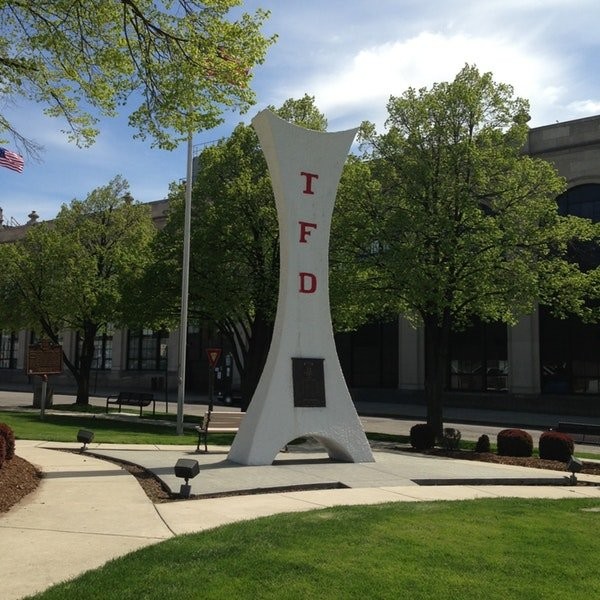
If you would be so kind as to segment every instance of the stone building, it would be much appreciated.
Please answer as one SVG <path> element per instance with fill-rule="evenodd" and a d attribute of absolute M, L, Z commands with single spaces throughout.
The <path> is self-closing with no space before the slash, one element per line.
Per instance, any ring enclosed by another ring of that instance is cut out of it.
<path fill-rule="evenodd" d="M 96 338 L 96 350 L 90 389 L 92 393 L 115 389 L 133 389 L 164 391 L 177 388 L 178 351 L 178 333 L 153 332 L 149 329 L 134 331 L 113 329 Z M 21 387 L 35 383 L 36 378 L 26 375 L 27 351 L 34 338 L 32 331 L 9 332 L 0 330 L 0 387 Z M 24 226 L 4 226 L 0 228 L 0 243 L 8 243 L 18 240 L 35 220 L 30 216 L 30 221 Z M 164 227 L 167 217 L 168 200 L 162 200 L 149 203 L 153 220 L 158 228 Z M 79 339 L 75 331 L 62 331 L 61 344 L 68 357 L 77 356 Z M 51 384 L 57 389 L 73 389 L 74 381 L 66 367 L 63 374 L 51 376 Z"/>
<path fill-rule="evenodd" d="M 600 415 L 600 325 L 586 325 L 574 317 L 563 320 L 552 317 L 544 307 L 540 307 L 533 314 L 523 317 L 515 327 L 498 324 L 479 324 L 462 333 L 453 334 L 448 371 L 446 404 L 487 406 L 499 408 Z M 367 326 L 351 336 L 344 336 L 340 354 L 354 396 L 366 400 L 371 399 L 401 401 L 418 399 L 423 388 L 424 368 L 424 344 L 422 332 L 400 318 L 397 322 Z M 600 221 L 600 115 L 531 129 L 525 152 L 551 162 L 566 180 L 569 189 L 557 200 L 561 214 L 571 214 Z M 597 253 L 588 258 L 596 267 L 600 262 Z"/>
<path fill-rule="evenodd" d="M 522 410 L 600 415 L 600 325 L 585 325 L 575 318 L 558 320 L 541 306 L 535 313 L 522 318 L 515 327 L 479 324 L 460 334 L 453 334 L 447 381 L 447 404 L 481 406 Z M 392 323 L 370 324 L 351 334 L 336 335 L 336 341 L 342 367 L 353 396 L 364 401 L 420 401 L 423 387 L 424 360 L 422 332 L 400 318 Z M 557 199 L 560 212 L 600 220 L 600 115 L 531 129 L 526 150 L 531 155 L 550 161 L 567 180 L 568 191 Z M 112 331 L 97 340 L 97 357 L 91 391 L 121 388 L 165 390 L 176 389 L 178 333 L 164 334 L 145 330 L 140 332 Z M 0 387 L 28 384 L 28 378 L 25 374 L 26 352 L 32 336 L 27 332 L 14 333 L 3 331 L 0 335 Z M 189 329 L 188 336 L 187 382 L 191 391 L 205 392 L 207 367 L 204 349 L 207 345 L 223 345 L 222 339 L 209 339 L 198 330 Z M 22 235 L 26 227 L 0 226 L 0 243 L 13 241 Z M 164 223 L 167 200 L 150 203 L 155 222 L 159 227 Z M 62 342 L 68 353 L 76 353 L 77 335 L 66 331 Z M 224 351 L 220 372 L 231 374 L 230 360 Z M 58 383 L 69 384 L 66 374 L 57 379 Z"/>

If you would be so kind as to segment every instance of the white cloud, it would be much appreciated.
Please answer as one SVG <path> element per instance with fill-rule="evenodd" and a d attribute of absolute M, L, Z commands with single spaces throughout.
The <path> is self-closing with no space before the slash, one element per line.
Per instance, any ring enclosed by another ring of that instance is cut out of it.
<path fill-rule="evenodd" d="M 600 113 L 600 100 L 594 100 L 588 99 L 586 100 L 581 100 L 572 102 L 568 104 L 567 109 L 573 112 L 574 115 L 587 116 Z"/>
<path fill-rule="evenodd" d="M 411 38 L 359 50 L 348 62 L 336 71 L 320 77 L 307 84 L 306 91 L 315 96 L 318 105 L 331 119 L 364 110 L 364 118 L 375 122 L 380 128 L 386 118 L 385 106 L 390 95 L 400 95 L 409 87 L 429 87 L 436 82 L 452 80 L 465 63 L 475 64 L 481 72 L 491 71 L 496 81 L 513 85 L 516 95 L 530 99 L 535 120 L 547 121 L 550 110 L 564 95 L 565 89 L 556 83 L 562 80 L 565 69 L 562 58 L 531 51 L 527 46 L 500 36 L 479 37 L 462 33 L 450 34 L 425 31 Z"/>

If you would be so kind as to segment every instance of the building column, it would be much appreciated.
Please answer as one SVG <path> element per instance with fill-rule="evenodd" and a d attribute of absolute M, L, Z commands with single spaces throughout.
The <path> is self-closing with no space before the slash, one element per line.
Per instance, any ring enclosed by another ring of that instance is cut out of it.
<path fill-rule="evenodd" d="M 111 373 L 118 373 L 126 368 L 125 362 L 126 360 L 126 356 L 127 330 L 125 329 L 115 329 L 112 338 L 112 356 Z"/>
<path fill-rule="evenodd" d="M 178 369 L 179 361 L 179 328 L 170 330 L 167 344 L 168 364 L 168 369 L 169 373 L 177 373 Z"/>
<path fill-rule="evenodd" d="M 31 334 L 30 330 L 20 330 L 18 333 L 18 341 L 17 364 L 17 369 L 20 370 L 25 371 L 27 364 L 28 351 L 31 338 Z"/>
<path fill-rule="evenodd" d="M 404 317 L 400 316 L 398 327 L 399 356 L 398 375 L 398 386 L 400 390 L 420 390 L 424 389 L 424 340 L 423 329 L 414 326 Z"/>
<path fill-rule="evenodd" d="M 511 392 L 517 394 L 540 394 L 540 363 L 539 340 L 539 313 L 537 308 L 534 313 L 522 317 L 515 326 L 508 329 L 509 390 Z"/>

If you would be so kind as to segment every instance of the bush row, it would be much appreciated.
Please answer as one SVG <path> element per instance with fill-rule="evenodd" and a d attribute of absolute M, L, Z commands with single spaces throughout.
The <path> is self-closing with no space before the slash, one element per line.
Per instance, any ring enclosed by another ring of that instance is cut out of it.
<path fill-rule="evenodd" d="M 512 428 L 500 431 L 497 436 L 497 451 L 500 456 L 529 457 L 533 455 L 533 440 L 531 435 L 524 430 Z M 574 451 L 574 443 L 570 436 L 559 432 L 547 431 L 540 436 L 539 443 L 539 458 L 544 459 L 568 462 Z M 418 450 L 426 450 L 434 447 L 436 440 L 434 429 L 429 424 L 415 424 L 410 431 L 410 440 L 411 446 Z M 460 431 L 453 428 L 445 428 L 442 433 L 441 446 L 447 449 L 457 449 L 461 436 Z M 481 435 L 477 442 L 475 451 L 481 453 L 490 451 L 490 441 L 488 435 Z"/>
<path fill-rule="evenodd" d="M 14 456 L 15 452 L 15 439 L 13 430 L 7 425 L 3 423 L 0 423 L 0 469 L 5 461 L 11 460 Z"/>

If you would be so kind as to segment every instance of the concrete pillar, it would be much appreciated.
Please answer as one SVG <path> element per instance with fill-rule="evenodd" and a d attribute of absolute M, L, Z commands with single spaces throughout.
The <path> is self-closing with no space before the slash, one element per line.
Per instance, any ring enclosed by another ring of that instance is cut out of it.
<path fill-rule="evenodd" d="M 271 464 L 278 452 L 291 440 L 304 436 L 316 438 L 327 450 L 330 458 L 353 462 L 373 462 L 373 456 L 343 377 L 334 342 L 329 304 L 328 265 L 329 232 L 339 178 L 356 130 L 333 133 L 316 132 L 292 125 L 266 109 L 252 119 L 269 167 L 278 212 L 281 258 L 278 306 L 272 341 L 265 367 L 254 396 L 229 453 L 229 460 L 243 464 L 262 465 Z"/>
<path fill-rule="evenodd" d="M 126 329 L 115 329 L 112 338 L 112 363 L 111 372 L 117 373 L 122 370 L 125 370 L 126 353 L 127 331 Z"/>
<path fill-rule="evenodd" d="M 424 389 L 424 340 L 423 329 L 412 325 L 405 317 L 399 316 L 399 350 L 398 387 L 402 390 L 420 390 Z"/>
<path fill-rule="evenodd" d="M 539 340 L 539 314 L 537 310 L 533 314 L 522 317 L 514 327 L 509 327 L 508 332 L 509 387 L 509 391 L 516 394 L 536 394 L 540 392 L 540 363 Z"/>
<path fill-rule="evenodd" d="M 27 359 L 30 340 L 31 338 L 31 334 L 30 330 L 20 330 L 18 333 L 18 342 L 17 365 L 17 369 L 25 371 L 27 363 Z"/>
<path fill-rule="evenodd" d="M 179 363 L 179 329 L 175 329 L 170 331 L 167 343 L 168 363 L 168 372 L 177 372 L 178 367 Z"/>

